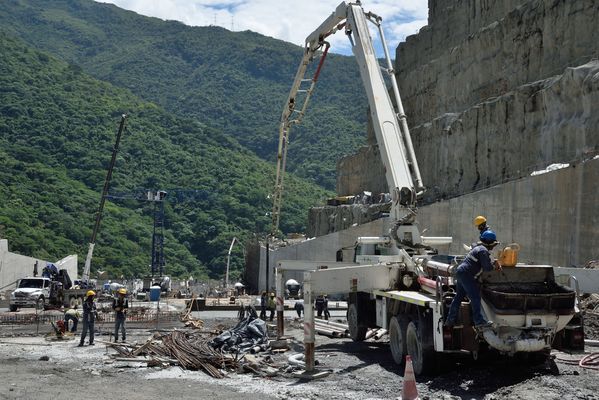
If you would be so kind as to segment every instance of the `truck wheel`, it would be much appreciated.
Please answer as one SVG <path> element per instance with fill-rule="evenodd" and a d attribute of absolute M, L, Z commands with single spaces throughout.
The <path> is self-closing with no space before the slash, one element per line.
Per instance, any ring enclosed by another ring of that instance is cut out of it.
<path fill-rule="evenodd" d="M 406 333 L 407 349 L 408 354 L 411 356 L 415 375 L 420 375 L 430 373 L 433 368 L 434 351 L 428 343 L 423 343 L 422 336 L 415 321 L 412 321 L 408 324 Z"/>
<path fill-rule="evenodd" d="M 41 311 L 45 310 L 45 300 L 43 296 L 40 296 L 37 301 L 36 304 L 36 306 L 37 310 Z"/>
<path fill-rule="evenodd" d="M 404 320 L 400 317 L 395 316 L 391 318 L 389 326 L 389 333 L 391 353 L 396 364 L 401 365 L 404 361 L 404 359 L 407 353 L 406 334 L 406 324 Z"/>
<path fill-rule="evenodd" d="M 351 303 L 348 308 L 347 315 L 348 325 L 350 333 L 350 336 L 353 341 L 363 341 L 365 338 L 367 330 L 367 327 L 359 323 L 358 309 L 356 304 Z"/>
<path fill-rule="evenodd" d="M 18 309 L 19 308 L 15 305 L 9 305 L 9 308 L 10 312 L 16 312 Z"/>

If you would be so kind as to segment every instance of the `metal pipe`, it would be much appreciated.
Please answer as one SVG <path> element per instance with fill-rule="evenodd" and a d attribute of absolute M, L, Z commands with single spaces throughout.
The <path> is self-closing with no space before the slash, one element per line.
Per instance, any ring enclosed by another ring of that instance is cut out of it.
<path fill-rule="evenodd" d="M 386 245 L 391 243 L 391 238 L 387 236 L 383 236 L 381 237 L 359 237 L 356 241 L 357 244 L 384 244 Z"/>
<path fill-rule="evenodd" d="M 388 71 L 397 105 L 398 111 L 397 116 L 401 126 L 401 130 L 404 138 L 405 143 L 412 166 L 416 180 L 415 185 L 416 189 L 419 190 L 425 189 L 423 183 L 409 130 L 406 117 L 393 67 L 387 46 L 385 37 L 381 23 L 376 23 L 379 31 L 384 52 L 388 67 Z"/>
<path fill-rule="evenodd" d="M 327 320 L 323 320 L 318 318 L 315 318 L 315 322 L 318 324 L 323 324 L 328 325 L 333 327 L 337 327 L 341 329 L 349 329 L 347 324 L 344 324 L 331 321 Z"/>
<path fill-rule="evenodd" d="M 377 340 L 381 339 L 384 335 L 388 333 L 387 329 L 380 329 L 378 330 L 377 330 L 374 336 L 374 339 Z"/>
<path fill-rule="evenodd" d="M 314 358 L 315 345 L 314 318 L 314 311 L 312 287 L 312 283 L 310 279 L 310 273 L 304 273 L 304 324 L 305 368 L 306 372 L 313 372 L 315 367 Z"/>
<path fill-rule="evenodd" d="M 299 366 L 303 367 L 305 366 L 305 362 L 304 361 L 305 355 L 301 353 L 297 353 L 299 354 L 295 354 L 288 357 L 288 361 L 290 364 Z"/>
<path fill-rule="evenodd" d="M 418 281 L 422 287 L 423 285 L 424 287 L 433 289 L 435 294 L 437 288 L 437 284 L 436 281 L 420 276 L 418 277 Z"/>
<path fill-rule="evenodd" d="M 424 260 L 423 262 L 424 266 L 432 268 L 438 270 L 446 272 L 449 272 L 449 270 L 451 266 L 450 264 L 443 263 L 431 260 Z"/>
<path fill-rule="evenodd" d="M 279 268 L 275 268 L 276 299 L 277 328 L 277 335 L 279 339 L 284 335 L 284 304 L 283 273 Z"/>
<path fill-rule="evenodd" d="M 322 334 L 329 336 L 335 337 L 339 335 L 339 332 L 337 331 L 332 330 L 316 326 L 315 329 L 316 332 Z"/>
<path fill-rule="evenodd" d="M 430 246 L 437 246 L 451 244 L 454 238 L 450 237 L 427 237 L 421 236 L 421 238 L 422 244 Z"/>
<path fill-rule="evenodd" d="M 377 330 L 375 329 L 369 329 L 366 334 L 365 336 L 365 340 L 369 339 L 376 334 Z"/>

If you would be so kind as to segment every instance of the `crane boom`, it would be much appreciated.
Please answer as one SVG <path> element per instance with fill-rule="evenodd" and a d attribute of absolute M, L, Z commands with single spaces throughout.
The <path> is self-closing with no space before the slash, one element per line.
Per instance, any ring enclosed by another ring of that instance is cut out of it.
<path fill-rule="evenodd" d="M 282 201 L 283 183 L 290 129 L 292 125 L 300 123 L 303 117 L 330 46 L 326 38 L 342 29 L 349 38 L 369 103 L 373 126 L 386 174 L 386 178 L 392 199 L 391 216 L 393 221 L 404 223 L 406 219 L 406 210 L 414 207 L 418 196 L 424 189 L 407 122 L 381 24 L 382 19 L 372 13 L 365 13 L 359 1 L 352 3 L 341 2 L 332 14 L 313 32 L 306 39 L 303 57 L 295 77 L 290 93 L 283 109 L 280 126 L 276 178 L 273 203 L 271 237 L 278 231 Z M 369 21 L 377 26 L 387 62 L 387 68 L 381 68 L 377 59 L 371 36 L 367 25 Z M 312 79 L 304 79 L 309 64 L 323 48 L 317 69 Z M 392 85 L 397 112 L 389 95 L 382 71 L 387 73 Z M 300 89 L 303 82 L 310 82 L 310 86 L 304 90 Z M 299 107 L 299 99 L 304 93 L 303 104 Z M 396 234 L 391 233 L 395 240 L 399 241 Z M 414 242 L 418 242 L 419 238 L 413 237 Z M 415 237 L 420 235 L 414 230 Z"/>
<path fill-rule="evenodd" d="M 110 185 L 112 174 L 116 160 L 121 138 L 126 125 L 127 115 L 123 113 L 119 126 L 109 166 L 104 184 L 96 217 L 95 224 L 93 229 L 85 262 L 84 269 L 82 276 L 82 282 L 88 284 L 91 267 L 91 261 L 95 245 L 96 238 L 99 228 L 102 216 L 103 209 Z"/>

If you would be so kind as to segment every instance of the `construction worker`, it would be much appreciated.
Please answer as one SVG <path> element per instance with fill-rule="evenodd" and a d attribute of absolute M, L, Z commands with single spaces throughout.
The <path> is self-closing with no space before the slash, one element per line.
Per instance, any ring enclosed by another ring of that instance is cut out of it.
<path fill-rule="evenodd" d="M 122 336 L 122 342 L 126 342 L 126 331 L 125 326 L 126 314 L 128 307 L 128 300 L 126 297 L 127 291 L 124 287 L 117 290 L 117 298 L 113 299 L 112 309 L 115 311 L 115 342 L 119 341 L 118 340 L 118 333 L 120 327 Z"/>
<path fill-rule="evenodd" d="M 487 224 L 487 220 L 484 216 L 480 215 L 476 217 L 475 216 L 474 222 L 475 228 L 476 226 L 479 231 L 479 235 L 482 235 L 482 233 L 491 229 Z"/>
<path fill-rule="evenodd" d="M 501 266 L 497 260 L 492 261 L 490 251 L 498 244 L 495 232 L 491 230 L 486 230 L 480 235 L 481 243 L 473 248 L 456 270 L 456 294 L 450 306 L 447 318 L 446 317 L 445 326 L 451 327 L 455 325 L 457 320 L 459 308 L 466 295 L 470 300 L 472 314 L 474 326 L 481 329 L 491 326 L 492 322 L 486 321 L 482 314 L 481 307 L 480 287 L 477 278 L 483 271 L 501 270 Z"/>
<path fill-rule="evenodd" d="M 270 293 L 270 296 L 268 300 L 268 308 L 270 312 L 270 316 L 268 320 L 273 321 L 276 307 L 275 294 L 276 293 Z"/>
<path fill-rule="evenodd" d="M 83 329 L 81 335 L 80 342 L 78 347 L 82 347 L 88 331 L 89 330 L 90 337 L 89 338 L 89 345 L 92 346 L 94 345 L 94 327 L 95 319 L 97 315 L 96 305 L 94 300 L 96 293 L 92 290 L 88 290 L 86 294 L 86 298 L 83 303 Z"/>
<path fill-rule="evenodd" d="M 317 313 L 317 317 L 321 318 L 324 310 L 325 304 L 325 300 L 323 295 L 321 294 L 317 296 L 317 297 L 315 300 L 315 306 Z"/>
<path fill-rule="evenodd" d="M 300 301 L 296 301 L 294 305 L 294 310 L 297 312 L 298 318 L 301 318 L 302 314 L 304 311 L 304 305 L 302 300 L 298 300 Z"/>
<path fill-rule="evenodd" d="M 261 309 L 259 318 L 265 321 L 266 319 L 267 298 L 267 292 L 265 291 L 263 291 L 260 300 L 260 307 Z"/>
<path fill-rule="evenodd" d="M 328 320 L 330 317 L 330 313 L 328 307 L 328 296 L 326 295 L 324 295 L 324 299 L 323 310 L 325 320 Z"/>
<path fill-rule="evenodd" d="M 76 332 L 79 320 L 81 318 L 81 314 L 79 310 L 78 311 L 78 306 L 77 304 L 65 311 L 64 319 L 65 327 L 68 331 L 69 321 L 73 321 L 72 327 L 70 331 L 72 333 Z"/>

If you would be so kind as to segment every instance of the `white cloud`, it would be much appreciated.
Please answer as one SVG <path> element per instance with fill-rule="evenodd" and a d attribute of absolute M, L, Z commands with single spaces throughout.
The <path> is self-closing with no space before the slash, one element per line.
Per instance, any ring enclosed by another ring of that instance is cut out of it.
<path fill-rule="evenodd" d="M 102 2 L 111 3 L 123 8 L 145 15 L 168 20 L 177 20 L 192 26 L 218 25 L 236 31 L 250 30 L 299 45 L 303 44 L 305 38 L 329 16 L 340 2 L 339 0 L 305 0 L 299 1 L 263 0 L 95 0 Z M 363 2 L 363 6 L 366 11 L 371 11 L 382 17 L 386 38 L 392 54 L 395 47 L 409 35 L 417 32 L 427 21 L 428 9 L 426 0 L 372 0 Z M 331 51 L 346 54 L 350 51 L 346 38 L 340 32 L 331 41 L 333 45 Z"/>

